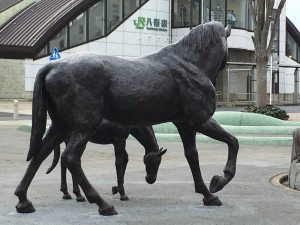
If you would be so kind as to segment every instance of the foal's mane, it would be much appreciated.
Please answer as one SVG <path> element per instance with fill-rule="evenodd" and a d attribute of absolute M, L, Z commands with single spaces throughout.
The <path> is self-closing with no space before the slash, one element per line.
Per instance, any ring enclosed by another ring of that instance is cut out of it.
<path fill-rule="evenodd" d="M 222 37 L 226 36 L 225 29 L 222 23 L 218 22 L 207 22 L 209 23 L 202 24 L 197 26 L 191 30 L 191 31 L 175 44 L 176 48 L 183 50 L 185 49 L 189 51 L 192 51 L 197 54 L 204 50 L 213 46 L 218 42 L 220 42 L 221 37 Z"/>

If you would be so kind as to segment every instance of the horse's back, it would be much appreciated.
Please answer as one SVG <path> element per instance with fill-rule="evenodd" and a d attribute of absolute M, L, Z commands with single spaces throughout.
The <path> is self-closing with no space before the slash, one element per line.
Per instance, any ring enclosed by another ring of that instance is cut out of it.
<path fill-rule="evenodd" d="M 97 123 L 102 120 L 100 111 L 103 106 L 103 93 L 107 85 L 108 87 L 108 80 L 107 76 L 99 76 L 99 75 L 103 69 L 103 64 L 101 61 L 101 56 L 96 54 L 77 54 L 49 64 L 51 69 L 45 79 L 45 83 L 47 94 L 55 108 L 56 112 L 70 125 L 75 126 L 81 123 L 84 124 L 89 124 L 93 120 Z"/>

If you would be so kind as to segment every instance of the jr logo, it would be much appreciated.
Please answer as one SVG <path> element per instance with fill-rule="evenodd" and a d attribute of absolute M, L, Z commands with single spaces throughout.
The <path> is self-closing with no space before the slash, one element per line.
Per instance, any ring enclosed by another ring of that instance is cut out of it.
<path fill-rule="evenodd" d="M 146 18 L 144 17 L 138 17 L 138 20 L 134 20 L 134 25 L 135 25 L 137 29 L 144 29 L 145 25 Z"/>

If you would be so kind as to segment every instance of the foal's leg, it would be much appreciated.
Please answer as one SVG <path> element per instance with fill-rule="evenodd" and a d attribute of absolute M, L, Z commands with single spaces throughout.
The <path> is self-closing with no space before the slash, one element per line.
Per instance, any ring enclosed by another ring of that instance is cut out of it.
<path fill-rule="evenodd" d="M 68 199 L 72 199 L 72 198 L 68 191 L 67 183 L 66 172 L 67 174 L 67 169 L 65 165 L 62 161 L 61 159 L 61 184 L 60 191 L 63 192 L 63 197 L 61 198 L 68 200 Z"/>
<path fill-rule="evenodd" d="M 62 198 L 66 200 L 72 199 L 72 198 L 68 191 L 67 180 L 66 173 L 67 175 L 67 170 L 66 166 L 61 159 L 61 186 L 60 191 L 64 192 L 63 193 L 63 197 Z M 76 200 L 79 202 L 84 202 L 85 200 L 85 199 L 81 194 L 79 186 L 72 174 L 70 175 L 72 175 L 73 191 L 73 192 L 76 196 Z M 69 138 L 69 134 L 68 136 L 65 140 L 66 146 L 68 142 L 70 137 Z"/>
<path fill-rule="evenodd" d="M 67 169 L 64 163 L 61 160 L 61 186 L 60 191 L 64 192 L 63 193 L 63 197 L 62 198 L 66 200 L 72 199 L 71 195 L 69 194 L 67 184 L 67 179 L 66 177 Z M 79 186 L 72 174 L 71 173 L 72 177 L 73 187 L 73 192 L 76 196 L 76 200 L 79 202 L 84 202 L 85 200 L 85 199 L 81 194 Z"/>
<path fill-rule="evenodd" d="M 211 206 L 218 206 L 222 205 L 222 204 L 218 197 L 210 192 L 206 186 L 203 180 L 200 169 L 199 162 L 198 153 L 196 148 L 196 144 L 195 140 L 196 134 L 190 127 L 184 124 L 178 123 L 174 123 L 176 126 L 181 137 L 183 143 L 185 156 L 188 162 L 193 176 L 195 187 L 195 192 L 198 193 L 202 194 L 204 197 L 203 201 L 204 205 Z"/>
<path fill-rule="evenodd" d="M 125 148 L 126 144 L 126 140 L 129 134 L 127 133 L 123 135 L 119 133 L 123 131 L 117 132 L 117 133 L 114 139 L 114 140 L 115 160 L 115 164 L 117 175 L 117 179 L 118 187 L 114 186 L 112 189 L 112 193 L 114 194 L 119 193 L 120 195 L 120 200 L 124 201 L 129 200 L 128 196 L 125 194 L 124 185 L 124 179 L 126 168 L 128 161 L 128 155 Z"/>
<path fill-rule="evenodd" d="M 42 141 L 41 148 L 33 158 L 32 158 L 23 178 L 17 187 L 14 194 L 19 197 L 19 202 L 16 207 L 18 213 L 31 213 L 35 211 L 35 210 L 31 202 L 28 200 L 27 195 L 28 188 L 41 164 L 49 155 L 53 150 L 55 146 L 59 145 L 63 140 L 64 138 L 64 133 L 57 129 L 52 124 L 52 127 L 51 125 L 47 134 Z"/>
<path fill-rule="evenodd" d="M 72 173 L 73 190 L 73 192 L 76 196 L 76 201 L 79 202 L 83 202 L 85 201 L 85 197 L 81 194 L 78 182 L 77 182 L 75 177 L 74 177 Z"/>
<path fill-rule="evenodd" d="M 217 176 L 217 175 L 213 177 L 210 183 L 210 190 L 213 194 L 214 193 L 221 190 L 225 185 L 231 181 L 235 174 L 236 170 L 236 163 L 239 146 L 238 140 L 232 135 L 230 134 L 225 130 L 212 118 L 211 117 L 208 121 L 201 126 L 200 131 L 201 133 L 214 139 L 217 140 L 227 143 L 228 147 L 228 157 L 226 165 L 224 169 L 224 176 Z"/>
<path fill-rule="evenodd" d="M 61 158 L 75 178 L 75 179 L 81 187 L 87 199 L 91 203 L 95 203 L 99 206 L 99 210 L 98 210 L 101 215 L 116 215 L 117 213 L 114 208 L 114 207 L 105 202 L 96 191 L 89 182 L 84 173 L 81 166 L 81 157 L 85 149 L 87 143 L 90 138 L 92 131 L 96 129 L 89 129 L 86 127 L 82 130 L 74 130 L 71 134 L 70 140 L 69 141 L 67 147 L 63 153 Z"/>

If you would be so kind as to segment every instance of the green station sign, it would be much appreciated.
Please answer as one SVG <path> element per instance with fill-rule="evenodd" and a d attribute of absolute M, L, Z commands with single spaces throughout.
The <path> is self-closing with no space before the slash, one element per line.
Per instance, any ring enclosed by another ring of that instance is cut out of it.
<path fill-rule="evenodd" d="M 150 18 L 142 17 L 138 17 L 138 19 L 133 21 L 136 28 L 137 29 L 144 29 L 158 31 L 167 32 L 167 21 L 166 19 Z"/>

